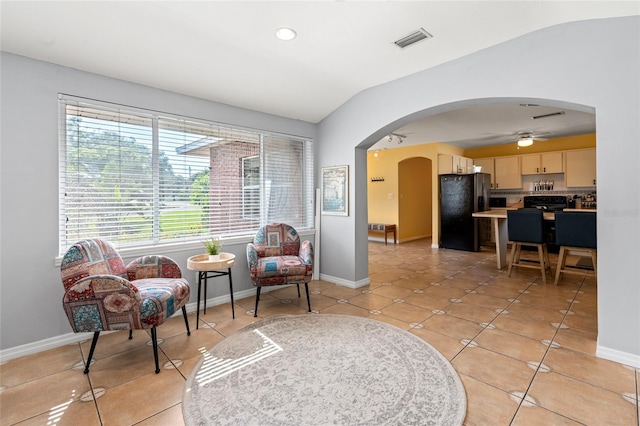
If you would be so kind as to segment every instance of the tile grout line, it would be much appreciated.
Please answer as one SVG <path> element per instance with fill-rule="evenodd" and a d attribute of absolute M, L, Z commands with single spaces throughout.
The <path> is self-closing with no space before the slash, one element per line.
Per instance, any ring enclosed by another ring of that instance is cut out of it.
<path fill-rule="evenodd" d="M 515 303 L 515 301 L 521 296 L 519 296 L 512 301 L 508 303 L 505 307 L 501 309 L 501 312 L 496 314 L 490 321 L 486 322 L 486 325 L 461 349 L 451 358 L 450 363 L 463 351 L 481 334 L 498 318 L 501 316 L 503 311 L 507 310 L 507 308 Z M 473 289 L 474 291 L 479 288 L 486 286 L 483 284 L 479 284 Z M 534 283 L 529 283 L 525 290 L 527 290 Z M 486 283 L 498 277 L 496 276 L 485 282 Z M 464 294 L 463 298 L 466 296 Z M 521 295 L 525 293 L 521 293 Z"/>
<path fill-rule="evenodd" d="M 583 280 L 577 290 L 567 310 L 555 331 L 542 357 L 540 362 L 536 368 L 533 376 L 530 381 L 516 410 L 509 424 L 512 425 L 515 419 L 525 400 L 528 395 L 532 385 L 539 372 L 544 360 L 551 349 L 562 324 L 569 315 L 568 312 L 573 305 L 577 297 L 578 293 L 584 284 L 584 280 Z M 562 416 L 566 418 L 566 416 L 551 410 L 548 410 Z M 579 422 L 573 418 L 569 418 L 573 421 Z"/>

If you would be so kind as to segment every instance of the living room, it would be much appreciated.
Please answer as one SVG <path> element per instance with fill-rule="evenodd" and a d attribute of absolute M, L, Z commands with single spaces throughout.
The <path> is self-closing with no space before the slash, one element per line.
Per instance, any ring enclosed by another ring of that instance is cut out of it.
<path fill-rule="evenodd" d="M 318 123 L 267 113 L 159 89 L 146 85 L 84 71 L 3 51 L 1 64 L 2 100 L 2 151 L 1 166 L 2 227 L 1 350 L 2 361 L 77 341 L 71 332 L 60 303 L 63 291 L 59 276 L 58 95 L 65 94 L 275 132 L 303 136 L 314 140 L 316 182 L 322 167 L 347 164 L 350 171 L 350 216 L 322 216 L 321 228 L 306 230 L 308 236 L 318 232 L 322 245 L 319 267 L 321 279 L 355 289 L 369 284 L 369 267 L 367 233 L 367 148 L 405 123 L 453 107 L 516 99 L 538 99 L 584 105 L 596 110 L 597 124 L 598 187 L 599 229 L 598 356 L 640 368 L 640 320 L 637 308 L 640 294 L 637 278 L 640 190 L 639 152 L 640 128 L 638 124 L 640 59 L 638 45 L 640 19 L 636 16 L 565 23 L 531 33 L 492 47 L 355 94 Z M 198 242 L 168 253 L 186 270 L 187 258 L 203 251 Z M 240 296 L 254 294 L 248 275 L 238 273 L 233 279 Z M 248 239 L 225 242 L 225 249 L 242 259 Z M 226 296 L 223 288 L 211 298 Z M 238 272 L 247 268 L 238 264 Z"/>

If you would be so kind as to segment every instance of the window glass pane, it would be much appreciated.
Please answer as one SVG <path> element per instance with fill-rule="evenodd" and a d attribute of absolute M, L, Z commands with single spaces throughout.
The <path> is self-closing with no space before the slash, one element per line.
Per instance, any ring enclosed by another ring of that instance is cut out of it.
<path fill-rule="evenodd" d="M 209 143 L 210 137 L 206 134 L 207 126 L 198 126 L 184 121 L 162 119 L 158 120 L 159 193 L 159 241 L 186 240 L 209 235 L 208 215 L 209 209 L 210 175 L 209 161 L 205 151 L 201 154 L 190 154 Z"/>
<path fill-rule="evenodd" d="M 260 220 L 260 164 L 258 155 L 257 156 L 243 158 L 241 159 L 242 163 L 243 185 L 242 191 L 243 201 L 243 219 Z"/>
<path fill-rule="evenodd" d="M 150 121 L 142 118 L 129 122 L 113 113 L 109 118 L 105 114 L 94 116 L 77 114 L 77 109 L 72 108 L 67 112 L 66 131 L 67 138 L 64 199 L 66 222 L 64 239 L 68 242 L 90 237 L 100 237 L 122 244 L 138 241 L 150 241 L 152 233 L 152 139 Z"/>
<path fill-rule="evenodd" d="M 263 191 L 265 197 L 266 213 L 266 222 L 285 222 L 296 228 L 305 226 L 304 195 L 305 178 L 303 174 L 304 146 L 303 142 L 280 137 L 265 137 L 264 158 L 265 156 Z"/>

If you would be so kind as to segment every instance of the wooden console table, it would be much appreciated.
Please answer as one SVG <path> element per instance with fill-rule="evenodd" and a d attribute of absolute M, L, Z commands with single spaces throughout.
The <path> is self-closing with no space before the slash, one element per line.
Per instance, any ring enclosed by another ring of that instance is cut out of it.
<path fill-rule="evenodd" d="M 393 240 L 395 245 L 396 243 L 396 225 L 394 224 L 368 224 L 368 230 L 373 231 L 380 231 L 384 232 L 385 245 L 387 245 L 387 234 L 389 233 L 393 233 Z"/>

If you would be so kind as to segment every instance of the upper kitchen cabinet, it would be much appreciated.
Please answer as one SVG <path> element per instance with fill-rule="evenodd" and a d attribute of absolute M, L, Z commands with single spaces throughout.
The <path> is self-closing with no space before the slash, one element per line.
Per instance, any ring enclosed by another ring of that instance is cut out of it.
<path fill-rule="evenodd" d="M 548 153 L 524 155 L 521 156 L 521 161 L 522 175 L 550 174 L 555 173 L 564 173 L 563 162 L 563 152 L 548 152 Z"/>
<path fill-rule="evenodd" d="M 473 161 L 476 166 L 482 166 L 481 172 L 491 174 L 491 189 L 495 188 L 494 158 L 480 158 L 478 159 L 474 159 Z"/>
<path fill-rule="evenodd" d="M 518 189 L 522 188 L 521 165 L 520 156 L 514 156 L 510 157 L 498 157 L 494 159 L 495 189 Z"/>
<path fill-rule="evenodd" d="M 438 157 L 438 174 L 463 174 L 470 173 L 472 169 L 473 163 L 472 159 L 456 155 L 446 154 L 439 154 Z"/>
<path fill-rule="evenodd" d="M 584 150 L 573 150 L 565 152 L 566 164 L 565 173 L 566 187 L 592 187 L 596 185 L 596 149 L 586 149 Z"/>

